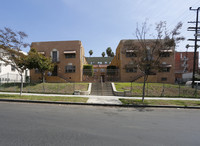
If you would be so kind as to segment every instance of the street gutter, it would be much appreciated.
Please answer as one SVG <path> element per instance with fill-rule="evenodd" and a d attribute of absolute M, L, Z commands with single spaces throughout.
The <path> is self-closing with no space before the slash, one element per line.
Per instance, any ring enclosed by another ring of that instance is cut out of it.
<path fill-rule="evenodd" d="M 115 107 L 132 108 L 170 108 L 191 109 L 200 109 L 200 106 L 180 106 L 166 105 L 168 106 L 164 105 L 163 106 L 161 105 L 157 105 L 159 106 L 155 105 L 126 105 L 120 104 L 122 105 L 116 104 L 107 104 L 91 103 L 85 103 L 67 102 L 55 101 L 57 102 L 53 101 L 44 101 L 28 100 L 11 99 L 0 99 L 0 102 L 7 102 L 24 103 L 32 103 L 47 104 L 51 104 L 68 105 L 77 105 L 94 106 L 111 107 Z"/>

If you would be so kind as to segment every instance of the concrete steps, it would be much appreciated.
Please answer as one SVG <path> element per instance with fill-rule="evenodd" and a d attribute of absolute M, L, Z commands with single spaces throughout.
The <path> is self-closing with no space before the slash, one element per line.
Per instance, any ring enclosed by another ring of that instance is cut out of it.
<path fill-rule="evenodd" d="M 93 83 L 92 86 L 91 95 L 107 96 L 113 96 L 112 87 L 111 88 L 111 83 Z"/>

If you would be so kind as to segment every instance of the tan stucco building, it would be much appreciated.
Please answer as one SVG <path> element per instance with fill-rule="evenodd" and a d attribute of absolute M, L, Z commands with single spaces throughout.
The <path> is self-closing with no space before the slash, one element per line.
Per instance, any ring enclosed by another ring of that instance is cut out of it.
<path fill-rule="evenodd" d="M 46 57 L 50 57 L 52 60 L 56 65 L 54 68 L 54 71 L 50 74 L 46 73 L 46 78 L 47 82 L 81 82 L 83 78 L 83 72 L 82 74 L 83 69 L 83 65 L 87 63 L 86 62 L 84 55 L 84 49 L 82 44 L 81 41 L 51 41 L 49 42 L 34 42 L 31 44 L 31 48 L 35 48 L 38 52 L 46 56 Z M 31 78 L 31 82 L 39 82 L 41 79 L 41 75 L 36 71 L 38 70 L 31 70 L 30 72 Z"/>
<path fill-rule="evenodd" d="M 143 82 L 143 73 L 137 68 L 137 64 L 134 64 L 134 58 L 137 58 L 137 49 L 134 44 L 138 43 L 138 41 L 136 40 L 121 40 L 116 50 L 116 56 L 115 54 L 113 61 L 112 59 L 111 65 L 117 66 L 117 67 L 119 70 L 119 81 L 126 82 L 128 81 Z M 155 74 L 149 75 L 147 82 L 169 83 L 174 83 L 175 81 L 174 68 L 175 63 L 174 52 L 174 48 L 171 48 L 167 50 L 165 50 L 162 48 L 161 47 L 160 51 L 162 55 L 160 57 L 160 61 L 161 67 L 160 65 L 160 70 L 155 72 Z"/>

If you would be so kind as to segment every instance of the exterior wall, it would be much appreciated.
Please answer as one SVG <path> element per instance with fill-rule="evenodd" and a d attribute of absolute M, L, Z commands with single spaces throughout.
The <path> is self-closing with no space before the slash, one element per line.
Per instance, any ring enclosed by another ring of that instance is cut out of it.
<path fill-rule="evenodd" d="M 183 79 L 182 74 L 188 73 L 192 73 L 193 71 L 194 54 L 194 53 L 195 52 L 175 52 L 175 75 L 176 81 L 184 82 L 188 80 Z M 199 57 L 199 52 L 196 52 L 196 71 L 198 71 Z M 192 79 L 191 77 L 190 80 Z"/>
<path fill-rule="evenodd" d="M 12 70 L 11 67 L 11 65 L 4 65 L 6 64 L 2 61 L 0 61 L 0 81 L 1 83 L 8 82 L 21 82 L 21 78 L 17 70 L 16 69 Z M 30 74 L 29 70 L 25 70 L 23 74 L 23 79 L 24 83 L 26 81 L 26 77 L 29 76 L 30 76 Z M 1 48 L 0 51 L 0 57 L 2 57 L 4 52 Z"/>
<path fill-rule="evenodd" d="M 31 46 L 31 47 L 36 49 L 39 52 L 43 52 L 46 57 L 48 57 L 52 58 L 52 51 L 55 51 L 55 49 L 58 53 L 58 61 L 56 62 L 57 68 L 57 76 L 66 80 L 66 81 L 73 82 L 78 82 L 82 81 L 82 75 L 83 65 L 85 62 L 84 53 L 84 49 L 82 45 L 81 41 L 56 41 L 52 42 L 33 42 Z M 35 73 L 35 70 L 31 70 L 31 81 L 34 82 L 38 82 L 40 79 L 41 75 L 37 73 Z M 66 58 L 64 52 L 66 51 L 76 51 L 76 57 L 74 58 Z M 71 65 L 75 66 L 75 72 L 73 73 L 67 73 L 65 72 L 65 68 L 67 65 Z"/>
<path fill-rule="evenodd" d="M 120 72 L 120 81 L 125 82 L 132 81 L 134 81 L 132 80 L 141 82 L 142 73 L 138 68 L 136 72 L 126 72 L 126 68 L 125 70 L 126 65 L 131 64 L 132 64 L 133 60 L 134 60 L 133 57 L 126 57 L 125 51 L 127 50 L 125 49 L 129 49 L 133 48 L 133 44 L 138 42 L 136 41 L 138 40 L 121 40 L 116 50 L 116 55 L 114 59 L 111 64 L 114 65 L 115 65 L 119 68 Z M 160 59 L 160 63 L 167 64 L 171 65 L 170 66 L 170 71 L 168 72 L 160 72 L 156 71 L 156 75 L 151 75 L 150 80 L 149 78 L 148 82 L 160 82 L 169 83 L 173 83 L 175 82 L 174 69 L 175 64 L 174 59 L 174 48 L 172 48 L 173 52 L 172 53 L 171 52 L 169 57 L 163 57 Z M 135 64 L 133 64 L 133 66 L 138 66 Z M 162 80 L 167 79 L 164 81 Z"/>
<path fill-rule="evenodd" d="M 184 67 L 186 67 L 186 71 L 184 72 L 193 72 L 193 68 L 194 56 L 194 52 L 175 52 L 175 72 L 183 73 L 184 71 Z M 199 53 L 200 52 L 196 52 L 196 69 L 198 69 Z M 183 63 L 185 62 L 186 64 Z"/>

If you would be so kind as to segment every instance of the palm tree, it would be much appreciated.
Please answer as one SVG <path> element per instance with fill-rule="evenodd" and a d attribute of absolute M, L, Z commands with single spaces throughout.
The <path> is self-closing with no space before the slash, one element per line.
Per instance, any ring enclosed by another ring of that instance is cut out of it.
<path fill-rule="evenodd" d="M 101 56 L 102 54 L 102 57 L 105 57 L 105 52 L 102 52 Z"/>
<path fill-rule="evenodd" d="M 91 49 L 89 52 L 90 58 L 93 53 L 93 51 Z"/>
<path fill-rule="evenodd" d="M 106 50 L 107 56 L 110 57 L 111 57 L 112 50 L 111 47 L 108 47 Z"/>

